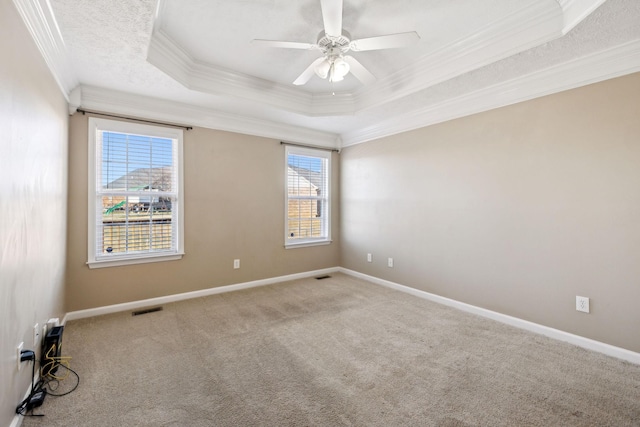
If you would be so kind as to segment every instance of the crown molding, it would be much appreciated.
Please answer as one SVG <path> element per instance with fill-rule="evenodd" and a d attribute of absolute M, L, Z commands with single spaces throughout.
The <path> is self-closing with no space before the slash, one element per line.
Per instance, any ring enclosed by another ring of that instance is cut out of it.
<path fill-rule="evenodd" d="M 381 122 L 375 125 L 342 135 L 342 147 L 346 147 L 470 115 L 548 95 L 640 71 L 640 39 L 601 51 L 494 85 L 471 92 L 461 96 L 414 110 L 410 113 Z"/>
<path fill-rule="evenodd" d="M 607 0 L 556 0 L 562 10 L 564 20 L 563 24 L 562 35 L 566 34 Z"/>
<path fill-rule="evenodd" d="M 310 144 L 328 148 L 339 148 L 340 142 L 339 135 L 296 126 L 279 123 L 272 121 L 219 112 L 215 110 L 181 103 L 90 86 L 81 86 L 81 107 L 88 110 L 175 123 L 178 122 L 201 127 L 257 136 Z"/>
<path fill-rule="evenodd" d="M 70 93 L 68 99 L 68 107 L 69 115 L 73 115 L 77 110 L 80 106 L 82 101 L 82 86 L 76 86 Z"/>
<path fill-rule="evenodd" d="M 399 99 L 523 51 L 560 37 L 562 18 L 559 8 L 551 3 L 535 2 L 527 7 L 486 25 L 478 31 L 457 40 L 429 54 L 419 58 L 403 70 L 399 70 L 373 85 L 360 90 L 356 98 L 357 110 L 375 107 Z"/>
<path fill-rule="evenodd" d="M 158 27 L 158 23 L 156 20 L 147 52 L 147 61 L 187 88 L 191 89 L 190 83 L 191 65 L 196 61 L 190 55 L 165 35 Z"/>
<path fill-rule="evenodd" d="M 407 96 L 419 96 L 418 92 L 434 85 L 567 33 L 606 0 L 557 0 L 554 7 L 536 2 L 529 7 L 488 25 L 479 31 L 418 59 L 415 63 L 389 77 L 351 93 L 312 94 L 296 88 L 237 73 L 197 61 L 170 39 L 161 29 L 163 2 L 159 0 L 157 16 L 148 51 L 148 60 L 184 86 L 193 90 L 241 98 L 310 117 L 356 114 L 374 106 L 379 106 Z M 199 126 L 271 138 L 284 139 L 332 148 L 340 148 L 341 137 L 336 134 L 216 111 L 211 109 L 80 85 L 70 62 L 63 38 L 48 0 L 12 0 L 12 1 L 68 103 L 70 115 L 80 106 L 94 110 L 169 121 L 181 121 Z M 619 46 L 432 105 L 428 105 L 401 116 L 341 135 L 344 147 L 534 98 L 634 72 L 640 71 L 638 53 L 640 40 Z"/>
<path fill-rule="evenodd" d="M 13 3 L 32 37 L 66 100 L 69 101 L 69 95 L 74 88 L 78 85 L 78 80 L 70 64 L 65 44 L 49 2 L 48 0 L 13 0 Z"/>
<path fill-rule="evenodd" d="M 199 107 L 93 87 L 83 86 L 81 90 L 81 105 L 85 109 L 172 122 L 178 121 L 201 127 L 317 145 L 329 148 L 342 148 L 493 109 L 640 71 L 640 40 L 636 40 L 564 63 L 531 73 L 451 99 L 414 110 L 409 113 L 380 122 L 375 125 L 340 135 L 258 119 L 225 113 Z"/>
<path fill-rule="evenodd" d="M 315 95 L 287 85 L 280 84 L 218 67 L 196 60 L 160 29 L 155 29 L 151 38 L 147 59 L 152 64 L 189 89 L 212 94 L 236 97 L 259 103 L 265 103 L 284 110 L 308 116 L 326 116 L 350 114 L 354 114 L 354 103 L 352 94 L 341 94 L 337 97 L 323 94 Z"/>
<path fill-rule="evenodd" d="M 242 98 L 310 117 L 341 115 L 350 115 L 397 100 L 468 72 L 560 37 L 595 10 L 604 0 L 556 0 L 556 2 L 534 2 L 526 7 L 490 23 L 473 33 L 419 58 L 410 65 L 371 85 L 362 87 L 355 91 L 334 96 L 330 94 L 311 94 L 300 89 L 213 66 L 199 61 L 191 56 L 162 30 L 163 14 L 163 2 L 158 9 L 148 53 L 148 61 L 188 88 L 202 92 Z"/>

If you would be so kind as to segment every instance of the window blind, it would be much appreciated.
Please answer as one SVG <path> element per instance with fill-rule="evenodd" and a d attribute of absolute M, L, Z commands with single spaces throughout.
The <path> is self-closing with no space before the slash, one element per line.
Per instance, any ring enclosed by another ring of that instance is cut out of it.
<path fill-rule="evenodd" d="M 329 239 L 329 190 L 329 153 L 309 150 L 290 148 L 287 151 L 287 206 L 286 239 L 288 243 L 321 241 Z"/>
<path fill-rule="evenodd" d="M 101 130 L 96 132 L 96 190 L 95 217 L 96 225 L 95 248 L 96 260 L 130 255 L 169 252 L 175 252 L 177 245 L 176 219 L 178 198 L 177 141 L 173 139 Z"/>

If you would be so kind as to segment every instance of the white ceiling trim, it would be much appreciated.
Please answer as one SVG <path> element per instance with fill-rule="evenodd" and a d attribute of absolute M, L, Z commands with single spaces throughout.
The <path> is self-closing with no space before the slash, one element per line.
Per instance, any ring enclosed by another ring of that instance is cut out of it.
<path fill-rule="evenodd" d="M 478 31 L 416 60 L 412 65 L 370 85 L 363 87 L 352 93 L 342 93 L 338 96 L 324 95 L 316 96 L 295 87 L 266 81 L 262 79 L 203 63 L 192 57 L 167 34 L 162 31 L 162 6 L 155 22 L 147 60 L 188 88 L 208 93 L 239 97 L 308 116 L 325 116 L 355 114 L 362 110 L 387 103 L 478 68 L 562 36 L 564 19 L 564 9 L 559 3 L 535 2 L 531 6 L 486 25 Z M 597 5 L 587 9 L 591 11 L 604 0 L 581 0 L 581 4 Z M 574 20 L 586 18 L 587 13 L 576 13 Z M 572 7 L 572 0 L 559 0 L 566 3 L 567 9 Z"/>
<path fill-rule="evenodd" d="M 635 40 L 621 45 L 532 73 L 435 104 L 429 105 L 401 116 L 396 116 L 391 120 L 384 121 L 373 126 L 342 134 L 342 147 L 345 147 L 404 132 L 489 110 L 544 96 L 640 71 L 640 40 Z"/>
<path fill-rule="evenodd" d="M 71 67 L 65 44 L 49 2 L 49 0 L 13 0 L 13 3 L 20 15 L 64 96 L 69 102 L 69 95 L 72 89 L 76 87 L 79 83 L 77 78 Z"/>
<path fill-rule="evenodd" d="M 12 0 L 70 106 L 71 114 L 79 104 L 87 109 L 172 122 L 179 121 L 198 126 L 335 148 L 352 145 L 534 98 L 634 72 L 640 71 L 640 39 L 605 51 L 600 52 L 432 105 L 341 135 L 307 128 L 221 112 L 212 109 L 86 86 L 77 91 L 78 80 L 71 66 L 65 44 L 48 0 Z M 395 75 L 352 93 L 313 95 L 295 88 L 218 68 L 196 61 L 163 34 L 157 24 L 154 29 L 149 48 L 149 57 L 155 57 L 164 67 L 164 71 L 188 88 L 241 97 L 310 116 L 349 115 L 376 105 L 382 105 L 549 40 L 566 33 L 606 0 L 557 0 L 557 7 L 534 5 L 525 12 L 516 13 L 444 48 L 418 59 L 410 73 Z M 405 87 L 392 89 L 391 82 L 398 85 L 398 78 Z"/>
<path fill-rule="evenodd" d="M 491 22 L 475 33 L 455 41 L 432 53 L 421 57 L 411 64 L 409 69 L 400 70 L 371 86 L 363 88 L 356 98 L 358 111 L 387 103 L 443 82 L 557 38 L 561 36 L 562 10 L 552 3 L 536 2 L 530 6 L 509 15 L 497 21 Z"/>
<path fill-rule="evenodd" d="M 239 116 L 201 107 L 148 97 L 89 86 L 81 86 L 81 109 L 145 119 L 155 120 L 221 130 L 238 133 L 310 144 L 328 148 L 340 148 L 340 138 L 337 134 L 284 124 L 271 121 Z"/>
<path fill-rule="evenodd" d="M 593 0 L 589 1 L 579 0 L 556 0 L 562 9 L 564 17 L 564 21 L 562 35 L 566 34 L 607 0 Z"/>
<path fill-rule="evenodd" d="M 82 86 L 81 105 L 86 109 L 143 118 L 175 122 L 245 134 L 312 144 L 330 148 L 342 148 L 489 110 L 640 71 L 640 40 L 635 40 L 624 44 L 541 70 L 432 105 L 380 122 L 373 126 L 340 135 L 224 113 L 195 106 L 92 87 Z"/>
<path fill-rule="evenodd" d="M 314 96 L 289 85 L 284 85 L 214 66 L 197 60 L 192 57 L 160 29 L 154 29 L 150 43 L 147 58 L 148 62 L 152 64 L 189 89 L 216 95 L 223 95 L 241 98 L 260 103 L 265 103 L 277 108 L 292 112 L 306 115 L 331 114 L 351 114 L 353 110 L 353 101 L 351 96 L 341 96 L 337 105 L 329 111 L 318 106 L 318 112 L 314 111 L 314 104 L 322 103 L 323 97 L 314 102 Z"/>

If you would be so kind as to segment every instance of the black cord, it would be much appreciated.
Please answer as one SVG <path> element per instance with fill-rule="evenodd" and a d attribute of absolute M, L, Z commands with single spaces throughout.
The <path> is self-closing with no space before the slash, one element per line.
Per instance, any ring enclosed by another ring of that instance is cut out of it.
<path fill-rule="evenodd" d="M 51 387 L 49 384 L 53 382 L 59 384 L 61 380 L 55 379 L 51 379 L 43 382 L 42 389 L 46 389 L 47 395 L 58 397 L 64 396 L 69 394 L 76 390 L 79 385 L 80 379 L 78 374 L 74 370 L 67 366 L 59 364 L 58 369 L 62 367 L 66 369 L 76 377 L 76 383 L 72 389 L 64 393 L 56 394 L 51 392 L 57 390 L 58 386 L 57 384 L 55 388 Z"/>
<path fill-rule="evenodd" d="M 41 390 L 39 386 L 36 389 L 36 384 L 34 384 L 35 378 L 35 356 L 32 360 L 32 371 L 31 386 L 31 390 L 28 396 L 20 403 L 16 409 L 16 413 L 22 416 L 45 416 L 41 414 L 26 414 L 25 411 L 27 410 L 28 404 L 31 400 L 34 395 Z M 41 382 L 39 380 L 38 384 Z"/>
<path fill-rule="evenodd" d="M 35 364 L 36 364 L 35 360 L 35 356 L 34 354 L 34 358 L 32 361 L 32 369 L 31 388 L 31 393 L 29 394 L 33 395 L 34 393 L 34 389 L 35 371 Z"/>
<path fill-rule="evenodd" d="M 58 394 L 52 392 L 58 389 L 60 385 L 61 379 L 52 377 L 48 375 L 43 378 L 41 377 L 37 383 L 35 383 L 35 360 L 32 361 L 32 370 L 31 391 L 27 397 L 20 403 L 16 409 L 16 413 L 22 416 L 34 416 L 41 417 L 45 414 L 33 414 L 33 407 L 31 410 L 31 414 L 26 413 L 29 403 L 35 394 L 42 392 L 46 395 L 57 397 L 65 396 L 73 392 L 78 388 L 80 381 L 79 374 L 65 364 L 61 364 L 54 359 L 51 363 L 53 364 L 49 372 L 61 368 L 65 368 L 76 377 L 76 383 L 70 391 Z M 55 382 L 55 387 L 51 384 Z"/>

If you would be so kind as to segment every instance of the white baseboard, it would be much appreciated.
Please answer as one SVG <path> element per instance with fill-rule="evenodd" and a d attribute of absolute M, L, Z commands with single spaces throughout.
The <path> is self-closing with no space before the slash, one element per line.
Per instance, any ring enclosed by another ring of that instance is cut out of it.
<path fill-rule="evenodd" d="M 9 427 L 19 427 L 22 425 L 23 419 L 24 417 L 18 414 L 16 414 L 13 419 Z M 23 399 L 27 398 L 31 390 L 29 385 L 29 388 Z"/>
<path fill-rule="evenodd" d="M 13 419 L 9 427 L 20 427 L 22 424 L 24 418 L 25 417 L 18 414 L 16 414 Z M 32 386 L 30 382 L 22 400 L 16 404 L 16 407 L 25 399 L 30 395 Z M 40 375 L 38 371 L 36 369 L 36 375 L 34 379 L 33 378 L 33 383 L 36 384 L 38 383 L 40 379 Z M 35 364 L 35 361 L 31 362 Z"/>
<path fill-rule="evenodd" d="M 63 326 L 68 321 L 108 314 L 164 304 L 211 295 L 268 285 L 288 281 L 338 272 L 341 269 L 338 267 L 324 269 L 270 278 L 248 282 L 211 288 L 184 293 L 135 301 L 124 303 L 76 311 L 68 312 L 64 317 L 62 321 Z"/>
<path fill-rule="evenodd" d="M 640 354 L 632 351 L 552 328 L 521 319 L 496 312 L 468 304 L 420 290 L 344 268 L 340 268 L 339 271 L 346 274 L 366 280 L 370 282 L 407 293 L 415 296 L 494 320 L 522 329 L 546 336 L 554 339 L 570 343 L 583 348 L 601 353 L 637 364 L 640 364 Z"/>
<path fill-rule="evenodd" d="M 481 316 L 558 340 L 624 360 L 640 365 L 640 354 L 632 351 L 552 328 L 514 317 L 451 299 L 365 274 L 341 267 L 334 267 L 324 269 L 223 286 L 196 291 L 142 300 L 107 306 L 70 312 L 65 315 L 62 321 L 62 325 L 68 321 L 170 303 L 195 298 L 267 285 L 304 278 L 339 272 L 363 279 L 373 283 L 410 294 L 415 296 Z M 10 427 L 17 427 L 21 424 L 12 425 Z"/>
<path fill-rule="evenodd" d="M 18 414 L 16 414 L 13 419 L 9 427 L 19 427 L 22 425 L 23 419 L 24 417 Z M 29 387 L 26 393 L 23 398 L 23 400 L 26 399 L 29 395 L 31 391 L 31 386 L 29 383 Z M 21 402 L 18 402 L 17 406 Z"/>

